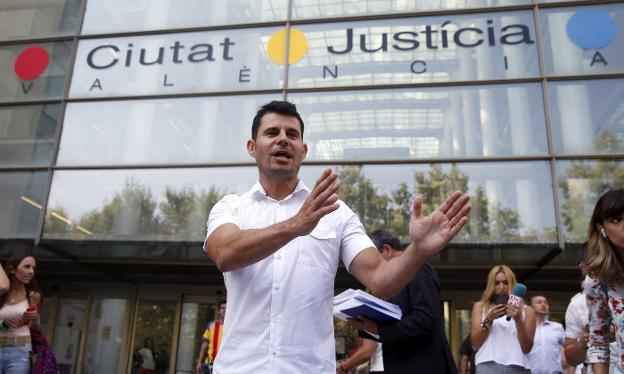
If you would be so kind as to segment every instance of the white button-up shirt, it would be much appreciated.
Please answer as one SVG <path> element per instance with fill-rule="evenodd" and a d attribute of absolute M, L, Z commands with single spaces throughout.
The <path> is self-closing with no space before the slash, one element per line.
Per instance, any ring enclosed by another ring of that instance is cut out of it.
<path fill-rule="evenodd" d="M 586 298 L 584 293 L 577 293 L 571 300 L 566 310 L 565 317 L 565 337 L 577 340 L 583 337 L 585 327 L 588 323 L 588 311 L 586 303 Z M 586 370 L 586 374 L 591 374 L 592 370 L 591 365 L 585 364 L 579 364 L 575 370 L 575 374 L 581 374 L 584 367 Z"/>
<path fill-rule="evenodd" d="M 214 366 L 215 374 L 278 373 L 282 374 L 305 373 L 335 373 L 335 350 L 333 318 L 333 304 L 334 282 L 340 258 L 348 270 L 352 260 L 363 250 L 374 246 L 356 215 L 341 201 L 338 209 L 322 218 L 317 226 L 309 235 L 296 238 L 263 260 L 248 266 L 224 273 L 228 307 L 224 322 L 223 337 Z M 303 183 L 299 182 L 293 193 L 279 202 L 267 196 L 258 182 L 247 192 L 241 195 L 226 195 L 213 207 L 208 220 L 207 237 L 219 226 L 228 223 L 234 224 L 242 230 L 264 228 L 292 217 L 298 212 L 310 191 Z"/>
<path fill-rule="evenodd" d="M 531 367 L 532 374 L 549 374 L 562 372 L 562 363 L 561 348 L 564 344 L 564 330 L 560 323 L 545 320 L 543 323 L 537 325 L 535 333 L 533 346 L 528 356 Z"/>

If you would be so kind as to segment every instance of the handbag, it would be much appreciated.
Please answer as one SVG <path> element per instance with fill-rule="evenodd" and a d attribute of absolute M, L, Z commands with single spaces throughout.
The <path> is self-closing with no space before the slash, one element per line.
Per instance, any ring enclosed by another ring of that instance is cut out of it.
<path fill-rule="evenodd" d="M 40 329 L 38 324 L 30 323 L 30 330 L 31 342 L 34 361 L 31 366 L 31 374 L 59 374 L 59 369 L 58 364 L 47 340 L 47 339 Z M 31 291 L 28 296 L 29 305 L 35 306 L 36 305 L 33 301 L 33 292 Z"/>
<path fill-rule="evenodd" d="M 59 374 L 59 369 L 58 364 L 46 338 L 38 327 L 32 326 L 30 327 L 31 341 L 33 352 L 36 356 L 36 360 L 32 366 L 31 374 Z"/>

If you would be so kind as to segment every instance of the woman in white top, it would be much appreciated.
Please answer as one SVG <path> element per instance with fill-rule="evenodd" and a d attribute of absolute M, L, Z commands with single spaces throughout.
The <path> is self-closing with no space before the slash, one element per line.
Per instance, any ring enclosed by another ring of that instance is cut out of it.
<path fill-rule="evenodd" d="M 9 279 L 10 287 L 8 291 L 0 295 L 0 345 L 0 373 L 21 374 L 30 373 L 30 352 L 32 348 L 30 332 L 30 324 L 39 324 L 39 308 L 41 300 L 41 293 L 34 279 L 36 264 L 34 257 L 23 254 L 16 254 L 7 261 L 5 268 Z M 33 310 L 28 309 L 32 304 Z"/>
<path fill-rule="evenodd" d="M 471 338 L 472 344 L 477 351 L 475 356 L 476 374 L 503 373 L 531 373 L 527 354 L 531 351 L 536 325 L 535 313 L 530 306 L 526 306 L 523 301 L 519 307 L 505 303 L 507 298 L 516 281 L 515 275 L 510 268 L 504 265 L 496 265 L 488 274 L 486 289 L 483 293 L 480 301 L 476 302 L 473 308 L 471 318 Z M 502 295 L 498 297 L 500 303 L 497 303 L 497 295 Z M 508 321 L 507 316 L 511 317 Z"/>

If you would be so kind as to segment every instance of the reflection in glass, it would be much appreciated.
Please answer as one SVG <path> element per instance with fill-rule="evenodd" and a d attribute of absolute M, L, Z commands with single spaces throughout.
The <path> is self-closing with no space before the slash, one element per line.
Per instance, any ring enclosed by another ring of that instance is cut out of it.
<path fill-rule="evenodd" d="M 202 336 L 208 322 L 214 319 L 214 305 L 196 302 L 184 302 L 183 305 L 176 363 L 176 373 L 190 373 L 194 371 L 196 362 L 199 356 L 199 352 Z"/>
<path fill-rule="evenodd" d="M 596 202 L 602 193 L 609 189 L 619 189 L 624 188 L 624 162 L 620 160 L 599 160 L 593 161 L 578 160 L 574 161 L 559 161 L 557 165 L 559 178 L 558 186 L 560 193 L 561 214 L 564 229 L 565 241 L 573 243 L 582 243 L 587 240 L 588 225 Z"/>
<path fill-rule="evenodd" d="M 59 99 L 63 97 L 64 87 L 72 49 L 72 42 L 57 42 L 53 43 L 41 43 L 34 45 L 10 45 L 0 46 L 0 86 L 0 102 L 6 102 L 30 100 Z"/>
<path fill-rule="evenodd" d="M 173 337 L 173 326 L 175 322 L 175 315 L 176 301 L 140 300 L 138 306 L 136 322 L 136 333 L 134 342 L 132 346 L 133 358 L 132 366 L 137 369 L 141 367 L 141 362 L 139 350 L 147 348 L 152 350 L 152 355 L 154 362 L 159 368 L 156 372 L 166 372 L 169 361 Z M 148 340 L 152 339 L 153 347 L 149 347 Z M 165 365 L 163 370 L 160 369 Z"/>
<path fill-rule="evenodd" d="M 50 157 L 51 150 L 58 119 L 59 109 L 58 103 L 48 105 L 19 106 L 11 107 L 0 107 L 0 164 L 7 165 L 48 165 Z"/>
<path fill-rule="evenodd" d="M 47 172 L 2 172 L 0 175 L 0 238 L 34 238 L 42 207 L 43 191 L 47 176 Z"/>
<path fill-rule="evenodd" d="M 510 163 L 482 163 L 418 165 L 389 165 L 341 166 L 336 168 L 342 183 L 340 196 L 359 216 L 366 229 L 388 228 L 406 238 L 412 200 L 417 194 L 424 196 L 424 211 L 433 211 L 451 191 L 459 190 L 471 194 L 473 207 L 469 224 L 454 241 L 458 243 L 529 243 L 556 242 L 556 235 L 549 166 L 547 162 L 514 162 Z M 54 176 L 44 234 L 47 239 L 69 238 L 95 240 L 203 240 L 205 236 L 205 225 L 209 210 L 225 193 L 242 193 L 250 189 L 257 179 L 256 167 L 232 168 L 90 171 L 57 171 Z M 321 166 L 304 166 L 299 176 L 308 186 L 312 186 L 325 167 Z M 69 223 L 60 223 L 56 216 L 64 216 Z"/>
<path fill-rule="evenodd" d="M 268 57 L 267 44 L 272 34 L 279 30 L 276 26 L 250 29 L 233 29 L 213 31 L 136 36 L 101 39 L 86 39 L 79 42 L 69 97 L 99 97 L 194 93 L 200 92 L 243 91 L 266 89 L 279 89 L 283 87 L 284 66 L 273 62 Z"/>
<path fill-rule="evenodd" d="M 624 61 L 621 57 L 624 53 L 624 35 L 621 31 L 615 33 L 613 39 L 606 37 L 604 27 L 609 24 L 619 30 L 624 29 L 624 4 L 616 3 L 605 5 L 594 5 L 585 7 L 551 8 L 541 10 L 540 15 L 544 44 L 544 56 L 547 75 L 579 75 L 609 73 L 620 73 L 624 71 Z M 598 24 L 593 24 L 591 19 L 582 20 L 579 24 L 584 25 L 584 29 L 579 30 L 579 34 L 591 39 L 591 43 L 600 43 L 584 49 L 581 42 L 584 38 L 571 36 L 568 32 L 568 26 L 573 16 L 583 16 L 584 12 L 589 10 L 604 15 L 606 21 Z"/>
<path fill-rule="evenodd" d="M 289 86 L 294 88 L 438 82 L 465 80 L 478 80 L 535 77 L 539 76 L 533 16 L 529 10 L 503 13 L 488 13 L 484 15 L 449 15 L 442 17 L 426 17 L 309 25 L 296 26 L 306 35 L 308 46 L 307 53 L 303 59 L 289 67 Z"/>
<path fill-rule="evenodd" d="M 219 168 L 215 169 L 102 170 L 82 171 L 55 171 L 44 229 L 46 238 L 57 239 L 65 238 L 95 240 L 154 240 L 201 241 L 205 238 L 206 222 L 210 209 L 227 192 L 243 192 L 257 180 L 256 168 Z"/>
<path fill-rule="evenodd" d="M 66 108 L 63 133 L 57 163 L 63 165 L 159 164 L 252 162 L 244 144 L 251 136 L 251 124 L 258 107 L 280 97 L 273 95 L 253 96 L 213 97 L 150 100 L 115 101 L 71 103 Z"/>
<path fill-rule="evenodd" d="M 56 36 L 71 35 L 76 34 L 81 0 L 31 1 L 6 1 L 0 2 L 0 40 L 11 40 L 29 38 L 39 38 Z"/>
<path fill-rule="evenodd" d="M 386 228 L 395 232 L 407 241 L 411 203 L 416 195 L 423 196 L 423 211 L 427 214 L 437 208 L 450 193 L 457 190 L 470 194 L 472 210 L 467 225 L 452 242 L 460 244 L 475 243 L 556 243 L 556 228 L 548 164 L 544 162 L 515 162 L 511 163 L 484 163 L 413 165 L 387 165 L 345 166 L 337 168 L 341 183 L 340 198 L 357 213 L 368 232 L 378 228 Z"/>
<path fill-rule="evenodd" d="M 551 116 L 553 127 L 553 137 L 556 150 L 558 154 L 624 154 L 624 79 L 609 79 L 605 80 L 587 81 L 553 82 L 549 84 Z"/>
<path fill-rule="evenodd" d="M 76 367 L 82 330 L 86 312 L 86 301 L 83 299 L 65 298 L 61 298 L 59 304 L 52 345 L 53 352 L 59 366 L 60 372 L 72 374 L 78 372 Z"/>
<path fill-rule="evenodd" d="M 135 31 L 157 30 L 225 25 L 264 22 L 285 21 L 287 12 L 287 0 L 239 0 L 217 1 L 189 0 L 181 1 L 165 0 L 134 1 L 129 3 L 125 0 L 89 0 L 87 5 L 84 22 L 82 29 L 82 34 L 116 33 Z"/>
<path fill-rule="evenodd" d="M 365 16 L 377 14 L 416 12 L 435 10 L 504 6 L 512 5 L 529 4 L 531 0 L 468 0 L 450 1 L 412 0 L 408 1 L 390 0 L 361 0 L 357 1 L 345 0 L 293 0 L 293 18 L 298 19 Z"/>
<path fill-rule="evenodd" d="M 308 160 L 377 160 L 429 158 L 459 156 L 497 156 L 546 154 L 547 150 L 544 113 L 540 86 L 536 84 L 517 84 L 513 85 L 498 85 L 412 89 L 290 94 L 288 98 L 296 104 L 306 126 L 304 139 L 309 147 Z"/>
<path fill-rule="evenodd" d="M 89 374 L 121 372 L 118 369 L 121 345 L 124 334 L 126 303 L 126 299 L 106 298 L 94 299 L 91 305 L 88 333 L 83 363 L 83 373 Z"/>

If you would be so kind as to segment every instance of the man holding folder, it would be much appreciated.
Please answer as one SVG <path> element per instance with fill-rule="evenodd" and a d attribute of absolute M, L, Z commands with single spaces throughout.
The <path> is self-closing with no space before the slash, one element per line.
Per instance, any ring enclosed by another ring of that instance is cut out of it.
<path fill-rule="evenodd" d="M 375 339 L 382 343 L 382 354 L 384 366 L 384 374 L 425 373 L 440 373 L 457 374 L 457 369 L 445 333 L 442 306 L 439 291 L 440 286 L 436 271 L 429 264 L 424 263 L 414 278 L 393 297 L 387 301 L 399 306 L 402 313 L 401 321 L 386 323 L 377 323 L 362 317 L 352 322 L 355 327 L 378 335 Z M 387 230 L 377 230 L 371 233 L 371 238 L 383 257 L 390 261 L 397 258 L 403 254 L 404 250 L 398 238 Z"/>

